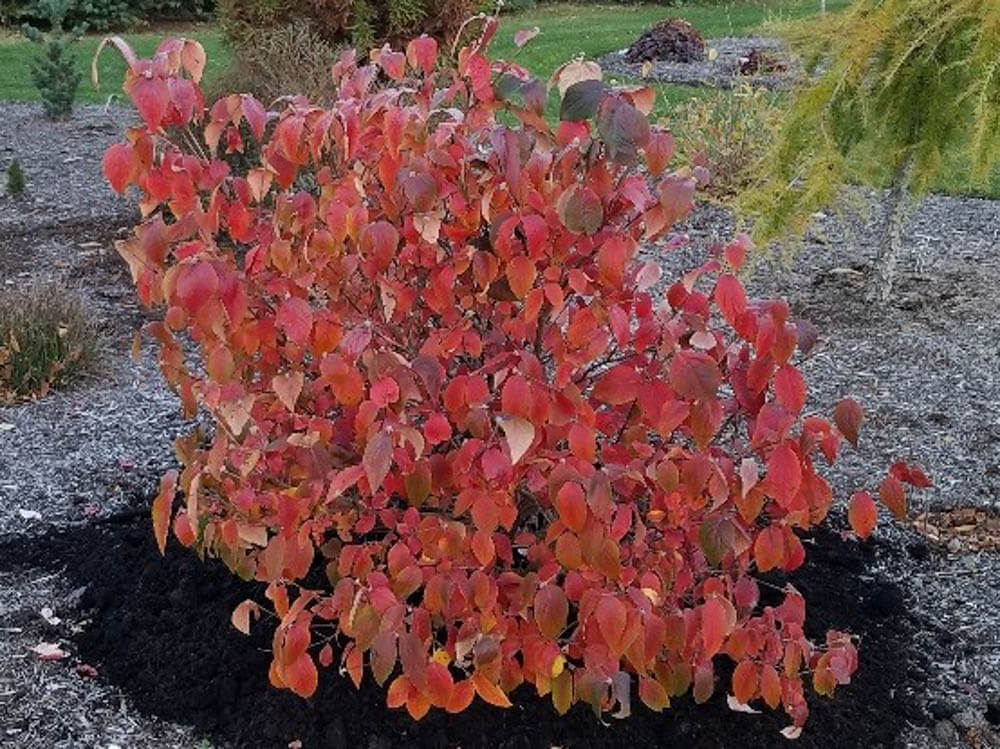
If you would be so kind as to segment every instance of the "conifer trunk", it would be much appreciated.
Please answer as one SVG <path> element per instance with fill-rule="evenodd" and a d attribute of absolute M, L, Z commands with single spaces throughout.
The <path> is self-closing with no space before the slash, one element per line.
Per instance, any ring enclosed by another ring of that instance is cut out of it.
<path fill-rule="evenodd" d="M 883 305 L 887 303 L 891 295 L 897 265 L 902 246 L 902 236 L 908 213 L 910 195 L 908 188 L 914 164 L 914 156 L 911 152 L 899 165 L 894 173 L 887 198 L 885 223 L 880 242 L 879 250 L 869 282 L 867 297 L 871 301 Z"/>

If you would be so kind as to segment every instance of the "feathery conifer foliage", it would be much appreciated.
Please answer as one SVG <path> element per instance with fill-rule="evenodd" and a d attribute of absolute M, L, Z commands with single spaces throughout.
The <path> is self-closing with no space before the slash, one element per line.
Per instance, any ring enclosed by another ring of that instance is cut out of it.
<path fill-rule="evenodd" d="M 859 0 L 845 12 L 784 27 L 787 38 L 820 73 L 813 83 L 801 90 L 790 107 L 762 177 L 764 189 L 748 191 L 741 203 L 745 213 L 755 219 L 756 240 L 770 241 L 788 233 L 802 234 L 813 212 L 831 203 L 839 187 L 852 180 L 890 187 L 886 234 L 878 268 L 877 297 L 888 299 L 908 199 L 925 193 L 941 174 L 946 153 L 962 150 L 971 162 L 971 179 L 982 184 L 1000 164 L 1000 4 L 993 0 Z"/>

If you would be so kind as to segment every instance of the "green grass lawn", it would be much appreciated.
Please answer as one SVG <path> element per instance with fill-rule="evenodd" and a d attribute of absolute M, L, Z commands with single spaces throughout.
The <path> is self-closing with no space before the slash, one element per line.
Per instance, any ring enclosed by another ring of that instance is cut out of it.
<path fill-rule="evenodd" d="M 538 26 L 542 32 L 516 58 L 540 77 L 546 77 L 560 64 L 581 52 L 591 59 L 629 45 L 642 30 L 667 16 L 680 16 L 691 22 L 708 38 L 730 35 L 747 35 L 767 20 L 805 16 L 818 11 L 819 0 L 743 0 L 731 6 L 720 2 L 693 3 L 679 7 L 652 5 L 546 5 L 530 11 L 504 16 L 491 51 L 496 57 L 509 58 L 516 52 L 512 39 L 515 30 Z M 0 99 L 37 100 L 38 96 L 30 79 L 30 62 L 38 49 L 14 31 L 0 33 Z M 149 55 L 163 36 L 186 36 L 197 38 L 205 47 L 209 57 L 208 81 L 224 67 L 230 56 L 217 30 L 204 24 L 184 29 L 173 27 L 166 31 L 148 31 L 121 34 L 142 55 Z M 80 71 L 85 76 L 78 95 L 82 101 L 104 101 L 109 95 L 119 92 L 125 64 L 110 49 L 102 55 L 100 66 L 101 90 L 95 91 L 89 84 L 90 61 L 101 35 L 87 35 L 76 45 L 76 53 Z M 681 88 L 666 93 L 670 99 L 682 98 L 691 93 Z M 834 10 L 848 5 L 848 0 L 828 0 L 828 8 Z"/>
<path fill-rule="evenodd" d="M 592 59 L 629 45 L 643 29 L 668 16 L 679 16 L 691 22 L 707 38 L 759 34 L 767 22 L 805 17 L 819 12 L 819 0 L 742 0 L 730 3 L 709 0 L 672 7 L 657 5 L 595 5 L 551 4 L 503 17 L 491 49 L 493 57 L 516 60 L 544 80 L 557 66 L 579 54 Z M 30 78 L 30 62 L 39 49 L 14 31 L 0 31 L 0 99 L 35 100 L 39 98 Z M 211 90 L 213 78 L 226 68 L 231 56 L 217 29 L 209 24 L 195 24 L 188 27 L 172 26 L 165 30 L 121 34 L 141 56 L 151 54 L 162 37 L 185 36 L 198 39 L 204 45 L 209 59 L 205 84 Z M 90 60 L 102 36 L 88 34 L 77 43 L 75 52 L 83 79 L 79 93 L 80 101 L 103 102 L 113 94 L 120 94 L 125 64 L 113 49 L 105 50 L 99 63 L 100 89 L 95 91 L 89 83 Z M 968 165 L 959 157 L 952 158 L 948 175 L 935 187 L 949 193 L 975 193 L 1000 198 L 1000 174 L 985 189 L 968 186 Z M 705 93 L 706 89 L 682 86 L 660 85 L 656 115 L 668 115 L 674 104 Z M 516 30 L 538 26 L 541 33 L 519 52 L 512 43 Z M 827 0 L 827 10 L 834 12 L 847 6 L 851 0 Z M 554 99 L 550 111 L 555 112 Z"/>

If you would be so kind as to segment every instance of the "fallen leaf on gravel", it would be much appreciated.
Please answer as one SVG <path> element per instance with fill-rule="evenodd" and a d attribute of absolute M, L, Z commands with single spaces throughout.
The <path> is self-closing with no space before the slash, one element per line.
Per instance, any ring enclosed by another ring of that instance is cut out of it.
<path fill-rule="evenodd" d="M 41 660 L 46 661 L 52 661 L 61 660 L 67 658 L 69 654 L 61 649 L 59 645 L 55 643 L 50 643 L 42 642 L 32 648 L 32 651 L 38 655 Z"/>
<path fill-rule="evenodd" d="M 15 425 L 11 423 L 4 422 L 0 422 L 0 432 L 10 431 L 15 429 Z"/>
<path fill-rule="evenodd" d="M 37 511 L 24 509 L 23 508 L 18 510 L 19 515 L 26 520 L 40 520 L 42 517 L 41 513 Z"/>
<path fill-rule="evenodd" d="M 793 740 L 799 738 L 802 732 L 802 727 L 792 725 L 784 728 L 779 732 L 787 739 Z"/>
<path fill-rule="evenodd" d="M 81 663 L 76 666 L 76 670 L 79 675 L 88 678 L 96 678 L 98 675 L 98 670 L 92 665 L 84 663 Z"/>
<path fill-rule="evenodd" d="M 49 607 L 43 607 L 39 613 L 46 622 L 52 626 L 58 626 L 62 620 L 54 615 L 53 609 Z"/>

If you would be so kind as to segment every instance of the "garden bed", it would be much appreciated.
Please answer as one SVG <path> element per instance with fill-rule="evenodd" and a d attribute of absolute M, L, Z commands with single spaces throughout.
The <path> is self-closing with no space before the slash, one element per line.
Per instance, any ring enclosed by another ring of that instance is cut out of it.
<path fill-rule="evenodd" d="M 757 37 L 728 37 L 705 41 L 706 57 L 702 60 L 693 62 L 651 61 L 651 67 L 644 73 L 643 64 L 627 62 L 624 49 L 599 58 L 598 62 L 606 75 L 664 83 L 721 88 L 731 88 L 746 82 L 755 87 L 771 89 L 789 88 L 802 81 L 803 73 L 797 62 L 787 56 L 780 41 L 776 39 Z M 749 75 L 741 74 L 741 67 L 755 52 L 765 59 L 780 63 L 786 69 L 769 71 L 765 70 Z"/>
<path fill-rule="evenodd" d="M 0 143 L 13 143 L 29 175 L 29 190 L 41 203 L 58 198 L 59 209 L 51 214 L 31 203 L 0 200 L 0 276 L 6 284 L 44 277 L 74 282 L 104 327 L 103 374 L 38 402 L 0 409 L 0 742 L 16 746 L 193 746 L 201 735 L 220 746 L 365 746 L 524 746 L 782 745 L 783 716 L 734 714 L 719 700 L 695 711 L 685 699 L 659 717 L 638 709 L 632 719 L 603 727 L 580 707 L 558 722 L 544 702 L 528 699 L 506 712 L 478 705 L 459 718 L 432 713 L 419 724 L 383 707 L 384 696 L 367 681 L 360 692 L 330 671 L 309 703 L 267 687 L 266 622 L 247 641 L 228 625 L 231 606 L 249 594 L 245 585 L 173 545 L 159 558 L 148 523 L 148 502 L 159 474 L 173 463 L 170 441 L 185 430 L 174 396 L 161 384 L 150 347 L 135 365 L 128 354 L 131 332 L 146 318 L 110 245 L 134 210 L 103 187 L 98 175 L 100 154 L 128 115 L 111 109 L 116 128 L 92 129 L 87 122 L 110 115 L 86 108 L 67 124 L 48 126 L 30 106 L 2 104 L 0 108 Z M 929 470 L 936 487 L 915 496 L 914 514 L 965 507 L 995 509 L 1000 491 L 1000 342 L 994 317 L 1000 302 L 999 203 L 934 196 L 922 204 L 909 227 L 897 293 L 886 310 L 865 304 L 861 286 L 874 254 L 880 195 L 862 194 L 869 216 L 821 217 L 794 260 L 761 261 L 748 281 L 751 294 L 782 294 L 821 330 L 821 344 L 803 367 L 812 388 L 808 408 L 825 411 L 845 394 L 855 395 L 867 410 L 860 451 L 848 451 L 831 475 L 838 498 L 872 485 L 893 459 L 917 460 Z M 993 551 L 951 552 L 910 527 L 882 519 L 875 543 L 859 544 L 825 531 L 807 544 L 807 565 L 794 576 L 810 603 L 810 627 L 838 626 L 861 636 L 861 668 L 852 684 L 839 689 L 833 700 L 810 698 L 813 713 L 799 746 L 951 746 L 963 738 L 972 746 L 990 746 L 1000 684 L 1000 608 L 996 589 L 1000 557 Z M 701 261 L 707 244 L 732 232 L 727 212 L 704 205 L 686 226 L 691 247 L 670 253 L 647 247 L 671 276 Z M 69 657 L 42 663 L 30 649 L 41 642 L 60 642 Z M 69 163 L 52 143 L 78 140 L 88 133 L 82 161 Z M 842 505 L 832 517 L 834 528 L 844 527 Z"/>

